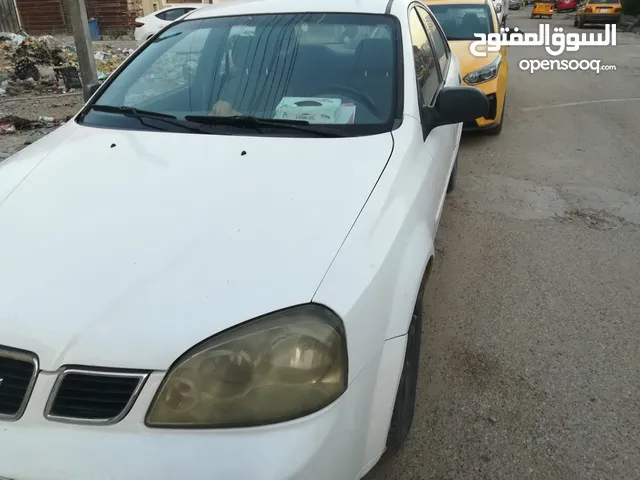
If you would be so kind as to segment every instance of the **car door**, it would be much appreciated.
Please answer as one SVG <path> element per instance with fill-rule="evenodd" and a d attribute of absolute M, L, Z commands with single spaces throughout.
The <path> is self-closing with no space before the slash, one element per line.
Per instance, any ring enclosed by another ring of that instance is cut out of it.
<path fill-rule="evenodd" d="M 420 105 L 432 106 L 439 91 L 445 86 L 455 86 L 461 84 L 461 79 L 456 69 L 452 67 L 451 53 L 443 33 L 429 11 L 417 3 L 412 5 L 409 11 L 409 24 L 415 63 L 417 81 L 418 99 Z M 429 119 L 423 117 L 422 112 L 420 120 L 423 125 L 423 153 L 425 157 L 432 156 L 434 163 L 431 175 L 434 205 L 439 205 L 435 218 L 434 232 L 438 224 L 444 201 L 448 181 L 456 156 L 461 130 L 461 124 L 440 126 L 429 130 Z"/>

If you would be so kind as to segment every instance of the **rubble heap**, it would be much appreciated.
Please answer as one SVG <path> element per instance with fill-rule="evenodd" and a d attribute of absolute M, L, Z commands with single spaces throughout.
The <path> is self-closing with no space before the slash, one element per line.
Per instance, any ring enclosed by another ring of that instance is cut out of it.
<path fill-rule="evenodd" d="M 31 36 L 0 32 L 0 96 L 7 95 L 21 95 L 26 94 L 37 95 L 62 93 L 81 87 L 78 71 L 78 61 L 74 45 L 65 44 L 51 36 L 31 37 Z M 116 49 L 107 45 L 100 51 L 94 53 L 99 81 L 106 79 L 130 54 L 134 50 L 128 49 Z"/>

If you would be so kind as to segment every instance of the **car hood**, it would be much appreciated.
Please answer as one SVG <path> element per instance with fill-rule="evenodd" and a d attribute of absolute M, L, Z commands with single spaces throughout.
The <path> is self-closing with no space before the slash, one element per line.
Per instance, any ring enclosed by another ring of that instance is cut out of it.
<path fill-rule="evenodd" d="M 458 58 L 462 77 L 480 68 L 489 64 L 496 59 L 500 52 L 495 52 L 487 51 L 487 45 L 477 45 L 476 50 L 480 52 L 486 52 L 486 57 L 476 57 L 471 53 L 470 48 L 473 41 L 459 40 L 461 41 L 451 41 L 449 42 L 451 50 L 453 51 Z"/>
<path fill-rule="evenodd" d="M 301 303 L 309 302 L 379 177 L 392 150 L 392 134 L 350 138 L 287 138 L 203 135 L 113 130 L 84 127 L 71 122 L 0 165 L 0 344 L 36 352 L 45 371 L 72 364 L 164 370 L 191 346 L 221 331 L 262 314 Z"/>

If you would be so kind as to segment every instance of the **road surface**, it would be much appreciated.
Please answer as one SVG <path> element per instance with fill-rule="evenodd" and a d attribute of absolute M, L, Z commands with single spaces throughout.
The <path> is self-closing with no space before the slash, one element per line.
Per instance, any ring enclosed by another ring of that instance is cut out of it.
<path fill-rule="evenodd" d="M 602 59 L 602 64 L 616 64 L 616 72 L 522 72 L 518 60 L 552 58 L 539 47 L 511 47 L 508 53 L 510 68 L 505 125 L 500 137 L 475 135 L 462 138 L 458 189 L 446 204 L 438 235 L 439 254 L 428 290 L 429 305 L 424 333 L 417 409 L 412 432 L 403 451 L 376 467 L 366 480 L 456 479 L 525 480 L 640 479 L 640 181 L 640 35 L 619 32 L 617 47 L 585 47 L 557 58 Z M 510 11 L 507 24 L 532 33 L 542 21 L 574 33 L 572 15 L 558 14 L 551 20 L 530 20 L 531 5 L 520 11 Z"/>

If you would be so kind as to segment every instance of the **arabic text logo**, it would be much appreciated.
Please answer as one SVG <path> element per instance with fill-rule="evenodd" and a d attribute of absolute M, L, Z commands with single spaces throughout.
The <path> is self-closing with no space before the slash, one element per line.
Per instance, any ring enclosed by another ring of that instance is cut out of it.
<path fill-rule="evenodd" d="M 469 48 L 470 52 L 477 57 L 486 57 L 488 52 L 498 52 L 502 46 L 544 46 L 546 51 L 553 56 L 558 56 L 566 50 L 571 52 L 578 51 L 581 46 L 617 46 L 616 25 L 607 24 L 604 31 L 584 33 L 564 33 L 563 27 L 555 27 L 551 33 L 549 24 L 539 24 L 539 33 L 524 33 L 516 27 L 512 31 L 508 28 L 501 28 L 500 33 L 480 34 L 474 33 L 475 37 L 479 39 L 472 42 Z M 487 48 L 478 49 L 481 45 Z"/>

